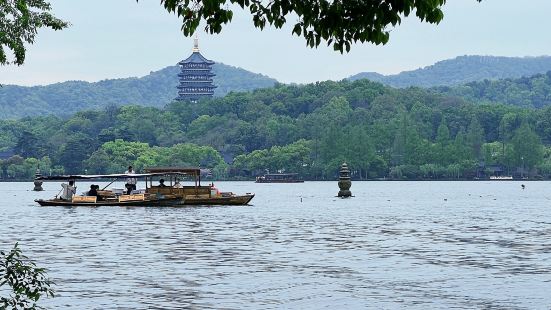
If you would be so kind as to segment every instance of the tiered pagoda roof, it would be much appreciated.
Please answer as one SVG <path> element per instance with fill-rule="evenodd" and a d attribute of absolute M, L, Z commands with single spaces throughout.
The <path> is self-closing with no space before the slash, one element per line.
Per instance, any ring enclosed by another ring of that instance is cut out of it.
<path fill-rule="evenodd" d="M 212 97 L 216 87 L 213 83 L 213 78 L 215 75 L 212 71 L 212 66 L 214 62 L 205 58 L 199 51 L 197 37 L 194 40 L 194 47 L 190 56 L 178 63 L 180 65 L 181 71 L 178 75 L 179 79 L 178 92 L 178 96 L 175 100 L 182 101 L 188 100 L 195 101 L 205 97 Z"/>

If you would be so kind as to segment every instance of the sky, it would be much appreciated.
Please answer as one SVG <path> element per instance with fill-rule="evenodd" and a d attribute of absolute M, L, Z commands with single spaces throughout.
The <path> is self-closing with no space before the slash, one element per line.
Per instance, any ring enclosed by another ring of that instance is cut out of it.
<path fill-rule="evenodd" d="M 438 25 L 420 22 L 413 14 L 391 31 L 390 42 L 383 46 L 366 43 L 353 45 L 350 53 L 341 54 L 322 44 L 317 50 L 307 47 L 303 38 L 291 35 L 290 25 L 278 30 L 269 28 L 262 31 L 254 27 L 250 16 L 241 11 L 235 12 L 232 23 L 224 27 L 221 34 L 211 35 L 199 31 L 200 52 L 209 59 L 272 77 L 283 83 L 305 83 L 327 80 L 339 80 L 360 72 L 378 72 L 384 74 L 393 74 L 431 65 L 438 61 L 464 55 L 527 56 L 551 55 L 551 37 L 546 29 L 551 29 L 551 19 L 547 17 L 551 9 L 551 0 L 484 0 L 480 3 L 474 0 L 448 0 L 444 8 L 445 19 Z M 35 44 L 28 47 L 25 64 L 21 66 L 0 66 L 0 84 L 42 85 L 71 80 L 97 81 L 104 79 L 143 76 L 187 58 L 191 52 L 193 39 L 184 36 L 180 30 L 181 24 L 176 16 L 165 11 L 156 0 L 88 0 L 50 0 L 54 15 L 70 22 L 73 26 L 62 31 L 39 30 Z"/>

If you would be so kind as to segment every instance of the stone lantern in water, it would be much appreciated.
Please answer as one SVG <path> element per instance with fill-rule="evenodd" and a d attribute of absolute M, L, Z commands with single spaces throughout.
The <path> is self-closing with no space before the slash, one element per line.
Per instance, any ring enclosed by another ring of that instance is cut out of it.
<path fill-rule="evenodd" d="M 40 180 L 37 179 L 42 176 L 39 168 L 38 167 L 35 173 L 34 186 L 33 190 L 36 191 L 43 191 L 42 184 L 44 183 Z"/>
<path fill-rule="evenodd" d="M 343 163 L 340 170 L 339 175 L 339 180 L 338 184 L 339 188 L 338 197 L 345 198 L 352 197 L 352 194 L 350 190 L 351 184 L 350 171 L 346 163 Z"/>

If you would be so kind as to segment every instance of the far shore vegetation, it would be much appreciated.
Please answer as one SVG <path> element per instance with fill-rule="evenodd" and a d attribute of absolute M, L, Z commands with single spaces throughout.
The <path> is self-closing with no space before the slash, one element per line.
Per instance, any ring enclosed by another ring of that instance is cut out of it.
<path fill-rule="evenodd" d="M 348 162 L 355 180 L 378 179 L 427 180 L 487 178 L 491 175 L 510 175 L 544 180 L 551 176 L 551 108 L 542 95 L 551 91 L 550 74 L 543 74 L 530 79 L 474 83 L 452 89 L 393 88 L 366 80 L 316 83 L 305 85 L 282 85 L 250 92 L 231 93 L 224 97 L 193 102 L 173 102 L 163 108 L 110 105 L 99 110 L 82 111 L 67 117 L 49 116 L 29 117 L 13 120 L 0 120 L 0 176 L 2 180 L 31 180 L 38 165 L 43 174 L 121 173 L 130 164 L 140 171 L 149 166 L 198 166 L 211 169 L 214 179 L 252 179 L 267 172 L 297 172 L 306 180 L 335 180 L 341 162 Z M 521 83 L 538 83 L 537 91 L 526 93 Z M 514 99 L 516 95 L 526 99 L 518 104 Z M 507 91 L 500 91 L 501 84 L 508 84 Z"/>

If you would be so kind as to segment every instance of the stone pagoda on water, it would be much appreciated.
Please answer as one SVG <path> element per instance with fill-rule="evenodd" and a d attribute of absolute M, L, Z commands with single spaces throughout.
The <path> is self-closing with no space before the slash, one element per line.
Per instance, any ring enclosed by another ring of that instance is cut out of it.
<path fill-rule="evenodd" d="M 202 98 L 208 97 L 212 97 L 216 87 L 213 83 L 213 78 L 215 75 L 212 70 L 213 61 L 206 59 L 199 51 L 197 36 L 194 40 L 194 46 L 192 50 L 192 54 L 186 59 L 179 62 L 181 71 L 178 75 L 179 79 L 178 92 L 178 97 L 174 99 L 178 101 L 183 101 L 187 100 L 192 101 L 196 101 Z"/>

